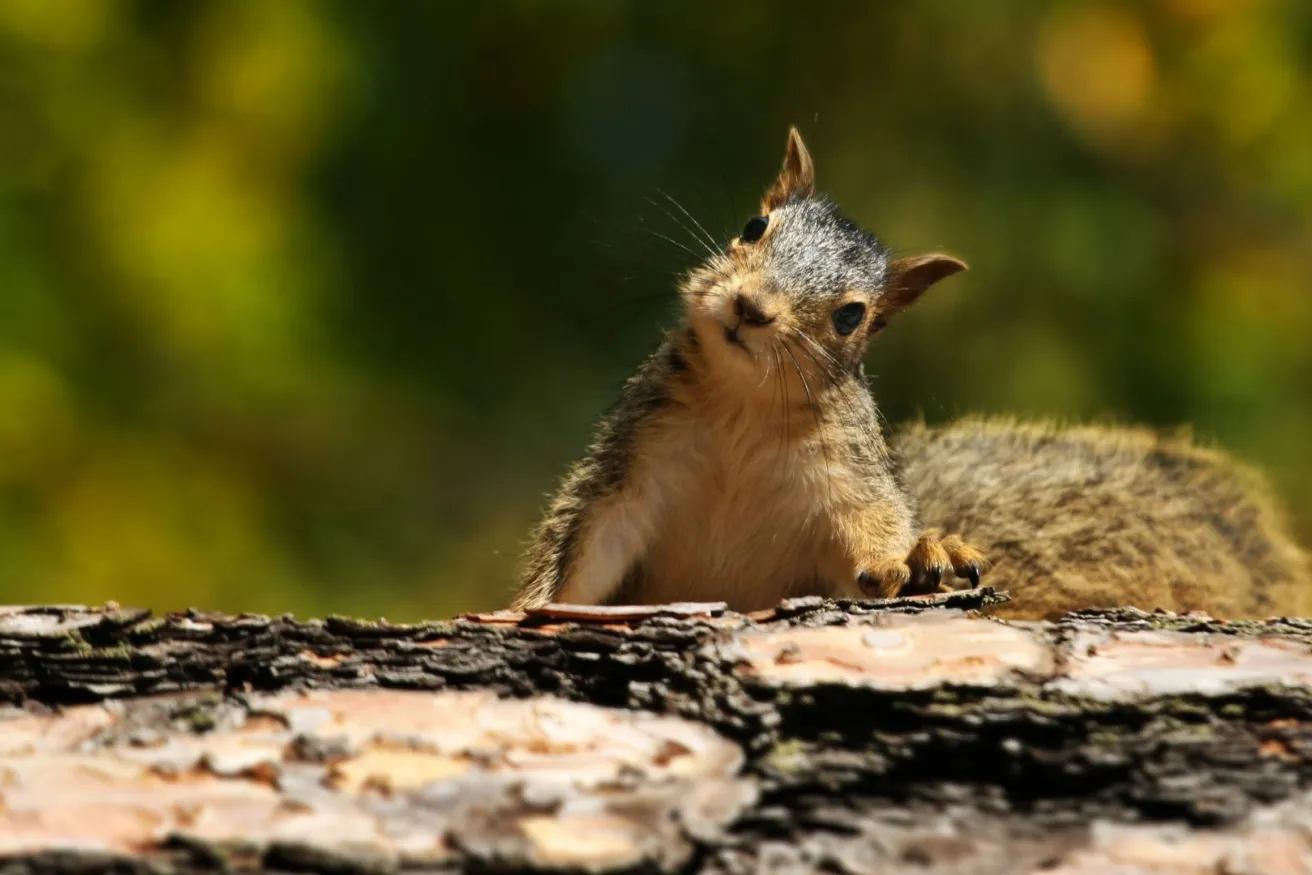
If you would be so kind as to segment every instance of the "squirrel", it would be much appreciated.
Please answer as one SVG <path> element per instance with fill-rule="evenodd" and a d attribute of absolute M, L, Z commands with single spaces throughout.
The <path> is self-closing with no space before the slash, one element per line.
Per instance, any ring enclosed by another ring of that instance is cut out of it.
<path fill-rule="evenodd" d="M 990 612 L 1012 618 L 1049 618 L 1080 608 L 1131 604 L 1241 616 L 1301 611 L 1312 595 L 1312 573 L 1262 480 L 1220 452 L 1132 428 L 1080 427 L 975 418 L 936 428 L 914 423 L 885 438 L 862 364 L 868 342 L 931 286 L 967 268 L 962 260 L 940 253 L 899 258 L 815 191 L 814 164 L 796 128 L 791 128 L 781 171 L 740 234 L 685 276 L 679 287 L 684 317 L 623 387 L 620 399 L 599 424 L 587 456 L 570 468 L 533 533 L 512 610 L 534 609 L 552 603 L 627 605 L 716 600 L 741 613 L 772 607 L 786 597 L 816 595 L 857 599 L 928 593 L 953 588 L 953 577 L 975 587 L 984 575 L 1013 599 Z"/>
<path fill-rule="evenodd" d="M 1009 418 L 972 416 L 936 428 L 910 422 L 889 438 L 899 477 L 926 525 L 950 526 L 980 545 L 995 562 L 989 583 L 1013 598 L 988 613 L 1014 619 L 1056 619 L 1073 610 L 1131 605 L 1179 612 L 1202 611 L 1228 619 L 1307 615 L 1312 607 L 1312 564 L 1291 533 L 1286 516 L 1263 475 L 1218 449 L 1197 444 L 1187 431 L 1159 433 L 1142 427 L 1024 422 Z"/>
<path fill-rule="evenodd" d="M 741 612 L 771 607 L 786 597 L 815 594 L 856 598 L 937 591 L 951 575 L 976 586 L 989 565 L 982 553 L 958 536 L 919 528 L 909 498 L 897 482 L 862 363 L 868 341 L 931 286 L 967 267 L 958 259 L 938 253 L 894 259 L 881 241 L 848 218 L 815 190 L 813 162 L 796 128 L 790 128 L 782 169 L 740 234 L 688 273 L 680 284 L 683 318 L 622 389 L 620 399 L 599 425 L 588 455 L 568 472 L 532 538 L 515 610 L 556 602 L 580 604 L 646 604 L 682 601 L 720 601 Z"/>

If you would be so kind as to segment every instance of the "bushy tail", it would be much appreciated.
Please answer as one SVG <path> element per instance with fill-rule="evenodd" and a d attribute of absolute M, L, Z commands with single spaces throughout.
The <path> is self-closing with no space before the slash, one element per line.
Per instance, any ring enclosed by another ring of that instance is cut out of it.
<path fill-rule="evenodd" d="M 1199 610 L 1229 618 L 1312 614 L 1312 556 L 1293 537 L 1287 516 L 1263 476 L 1220 451 L 1196 445 L 1187 435 L 1161 435 L 1143 428 L 1074 426 L 974 418 L 935 428 L 913 423 L 894 435 L 891 444 L 902 483 L 916 505 L 921 524 L 958 532 L 983 549 L 995 565 L 986 582 L 1011 591 L 1014 601 L 999 612 L 1011 616 L 1052 617 L 1078 608 L 1126 605 L 1182 611 Z"/>

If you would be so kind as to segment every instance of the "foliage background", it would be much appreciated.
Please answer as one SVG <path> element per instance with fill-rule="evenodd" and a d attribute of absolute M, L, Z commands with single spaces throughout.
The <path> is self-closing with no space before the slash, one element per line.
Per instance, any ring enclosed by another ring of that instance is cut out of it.
<path fill-rule="evenodd" d="M 974 268 L 935 292 L 876 344 L 869 363 L 886 413 L 940 419 L 973 410 L 1184 423 L 1267 470 L 1290 504 L 1305 543 L 1312 533 L 1312 5 L 1302 0 L 788 2 L 472 2 L 4 0 L 0 4 L 0 598 L 10 601 L 85 601 L 415 618 L 502 604 L 528 527 L 561 468 L 582 448 L 594 419 L 672 315 L 672 273 L 687 265 L 686 236 L 666 213 L 665 190 L 720 235 L 740 228 L 778 164 L 788 123 L 802 126 L 824 187 L 855 217 L 899 249 L 947 248 Z"/>

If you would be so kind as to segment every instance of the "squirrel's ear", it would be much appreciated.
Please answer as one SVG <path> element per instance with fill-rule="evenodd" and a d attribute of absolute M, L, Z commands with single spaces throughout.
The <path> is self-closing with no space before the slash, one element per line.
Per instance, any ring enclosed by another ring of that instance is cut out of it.
<path fill-rule="evenodd" d="M 888 315 L 906 308 L 916 301 L 929 287 L 956 273 L 967 269 L 967 265 L 959 259 L 939 252 L 894 260 L 889 266 L 889 274 L 885 289 L 881 297 L 881 310 Z"/>
<path fill-rule="evenodd" d="M 794 195 L 811 195 L 814 191 L 814 167 L 806 147 L 796 127 L 790 127 L 785 156 L 781 172 L 763 199 L 762 212 L 767 213 L 777 208 Z"/>

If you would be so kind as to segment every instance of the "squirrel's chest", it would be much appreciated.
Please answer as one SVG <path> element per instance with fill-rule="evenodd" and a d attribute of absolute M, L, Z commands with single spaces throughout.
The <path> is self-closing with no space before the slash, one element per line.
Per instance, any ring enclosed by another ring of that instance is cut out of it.
<path fill-rule="evenodd" d="M 666 508 L 671 517 L 688 516 L 700 519 L 703 524 L 713 517 L 727 515 L 740 527 L 757 517 L 773 520 L 794 517 L 810 518 L 822 511 L 823 485 L 829 480 L 831 462 L 807 436 L 790 435 L 775 428 L 760 428 L 745 420 L 713 428 L 697 425 L 687 426 L 668 444 L 670 453 L 654 461 L 663 469 L 655 476 L 678 486 Z"/>
<path fill-rule="evenodd" d="M 769 603 L 786 594 L 786 588 L 816 577 L 832 553 L 831 488 L 835 475 L 842 479 L 843 462 L 802 437 L 752 427 L 745 423 L 732 423 L 711 433 L 692 425 L 664 444 L 668 452 L 652 459 L 651 479 L 662 492 L 655 536 L 644 564 L 660 600 L 675 600 L 696 592 L 701 599 L 720 598 L 740 605 L 747 591 Z"/>

